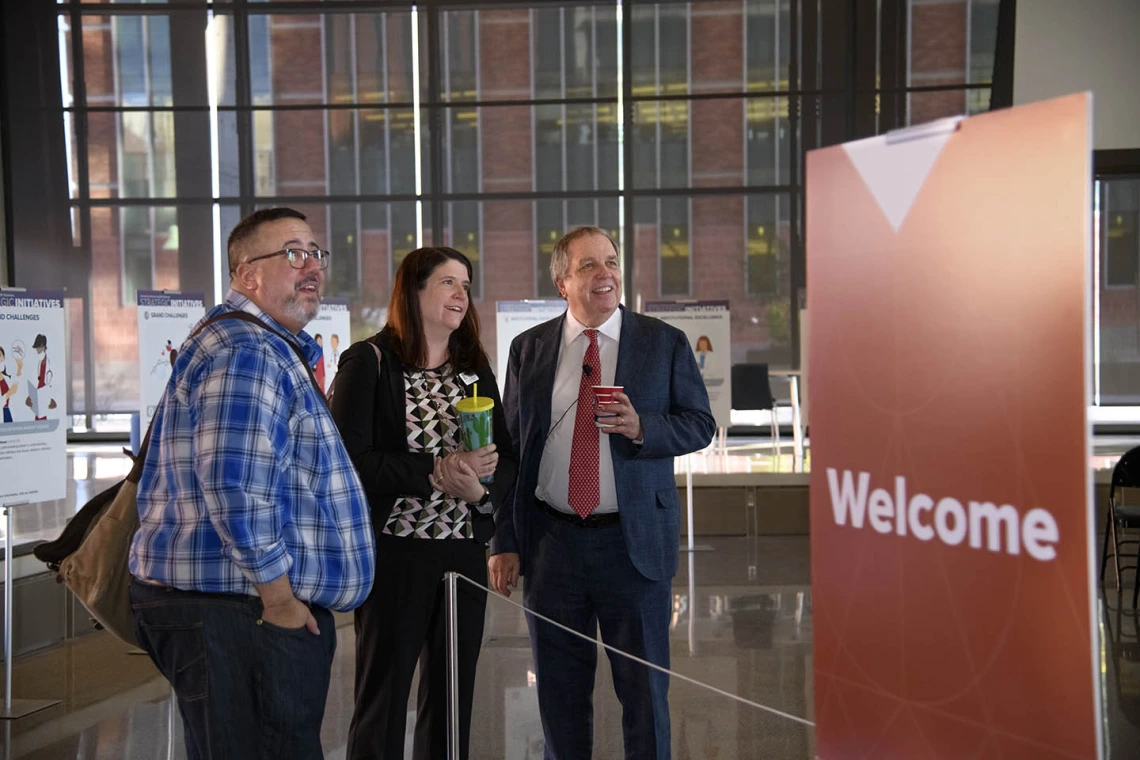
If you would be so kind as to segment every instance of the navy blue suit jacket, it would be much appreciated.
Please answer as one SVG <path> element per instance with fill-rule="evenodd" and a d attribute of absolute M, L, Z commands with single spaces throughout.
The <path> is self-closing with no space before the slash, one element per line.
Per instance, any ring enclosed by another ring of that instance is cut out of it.
<path fill-rule="evenodd" d="M 644 442 L 640 447 L 622 435 L 611 435 L 610 442 L 622 528 L 630 558 L 639 572 L 651 581 L 673 578 L 678 562 L 680 508 L 674 473 L 674 457 L 705 448 L 713 437 L 716 427 L 700 372 L 684 332 L 660 320 L 624 310 L 614 384 L 623 386 L 640 418 Z M 518 552 L 524 576 L 528 568 L 528 550 L 540 461 L 551 424 L 551 402 L 565 319 L 565 315 L 525 331 L 512 342 L 505 386 L 507 425 L 519 456 L 519 472 L 515 487 L 495 513 L 496 532 L 491 544 L 491 554 Z"/>

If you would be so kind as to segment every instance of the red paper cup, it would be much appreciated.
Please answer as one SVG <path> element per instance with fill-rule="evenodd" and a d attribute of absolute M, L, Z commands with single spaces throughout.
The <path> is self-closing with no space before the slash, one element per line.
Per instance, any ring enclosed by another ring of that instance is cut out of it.
<path fill-rule="evenodd" d="M 616 413 L 611 413 L 606 410 L 606 405 L 614 402 L 613 394 L 617 392 L 623 391 L 623 386 L 616 386 L 592 385 L 595 396 L 595 423 L 602 427 L 608 427 L 607 423 L 610 418 L 616 417 Z"/>
<path fill-rule="evenodd" d="M 592 385 L 595 396 L 596 405 L 600 406 L 614 402 L 613 396 L 615 392 L 623 392 L 623 386 L 618 386 Z"/>

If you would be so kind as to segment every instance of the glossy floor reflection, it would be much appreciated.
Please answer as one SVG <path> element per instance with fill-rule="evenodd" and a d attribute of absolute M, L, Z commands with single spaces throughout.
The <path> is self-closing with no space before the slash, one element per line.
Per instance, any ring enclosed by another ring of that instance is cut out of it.
<path fill-rule="evenodd" d="M 721 758 L 814 758 L 813 730 L 772 711 L 813 720 L 812 633 L 809 538 L 801 537 L 697 538 L 714 550 L 683 554 L 674 586 L 672 633 L 672 670 L 744 699 L 747 704 L 675 678 L 670 687 L 674 758 L 678 760 Z M 185 757 L 180 722 L 171 706 L 170 691 L 147 657 L 101 632 L 16 660 L 13 693 L 22 698 L 60 698 L 63 704 L 13 723 L 0 723 L 1 758 L 143 760 Z M 517 607 L 491 599 L 478 675 L 471 758 L 541 758 L 543 742 L 525 621 Z M 1140 758 L 1140 616 L 1112 590 L 1101 600 L 1106 728 L 1112 758 Z M 116 446 L 71 447 L 68 499 L 16 510 L 16 535 L 19 542 L 56 536 L 78 505 L 122 477 L 129 463 Z M 343 616 L 322 740 L 329 758 L 343 758 L 352 708 L 353 636 L 350 616 Z M 621 758 L 620 708 L 613 694 L 609 662 L 600 656 L 595 703 L 595 758 Z M 762 442 L 733 442 L 753 445 L 732 452 L 740 472 L 772 471 L 776 464 Z M 1107 469 L 1136 439 L 1096 439 L 1093 469 Z M 717 472 L 719 456 L 708 456 L 693 470 Z"/>
<path fill-rule="evenodd" d="M 701 539 L 714 550 L 683 555 L 675 584 L 672 629 L 673 670 L 767 708 L 812 720 L 812 622 L 807 537 Z M 14 688 L 18 697 L 62 697 L 65 704 L 7 726 L 3 758 L 58 760 L 63 758 L 152 760 L 185 757 L 178 718 L 172 713 L 168 687 L 146 659 L 104 634 L 94 634 L 58 648 L 18 660 Z M 519 609 L 495 599 L 490 604 L 477 686 L 471 758 L 541 758 L 543 743 L 525 624 Z M 781 716 L 674 678 L 670 691 L 674 757 L 678 760 L 724 758 L 785 758 L 796 760 L 814 757 L 814 730 Z M 1101 605 L 1101 627 L 1104 632 L 1106 718 L 1112 758 L 1140 758 L 1140 617 L 1111 590 Z M 352 626 L 342 624 L 323 733 L 323 743 L 329 758 L 343 758 L 352 705 Z M 608 661 L 600 656 L 595 703 L 595 758 L 621 758 L 620 709 L 613 694 Z"/>
<path fill-rule="evenodd" d="M 798 716 L 811 717 L 811 602 L 808 587 L 809 563 L 807 538 L 709 539 L 715 550 L 684 555 L 674 584 L 673 670 L 751 701 Z M 101 632 L 16 661 L 14 690 L 19 697 L 63 697 L 63 705 L 14 723 L 4 757 L 55 760 L 61 758 L 184 758 L 180 722 L 172 712 L 168 688 L 145 656 L 130 654 L 129 648 Z M 521 611 L 503 601 L 489 603 L 484 647 L 479 667 L 471 757 L 476 758 L 540 758 L 543 743 L 525 622 Z M 811 729 L 676 679 L 670 692 L 674 758 L 812 757 Z M 343 757 L 352 704 L 352 628 L 341 626 L 322 740 L 329 758 Z M 613 694 L 608 661 L 600 656 L 595 710 L 595 758 L 621 758 L 620 708 Z"/>
<path fill-rule="evenodd" d="M 1123 599 L 1112 589 L 1102 595 L 1100 609 L 1100 623 L 1103 641 L 1104 680 L 1102 690 L 1105 700 L 1105 722 L 1110 749 L 1110 756 L 1114 758 L 1140 758 L 1140 610 L 1132 608 L 1130 594 L 1125 594 Z"/>

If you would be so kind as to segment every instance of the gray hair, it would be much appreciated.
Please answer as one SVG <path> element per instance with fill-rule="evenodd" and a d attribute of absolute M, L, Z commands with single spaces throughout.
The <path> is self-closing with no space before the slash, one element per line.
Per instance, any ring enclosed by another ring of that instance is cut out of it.
<path fill-rule="evenodd" d="M 615 252 L 620 257 L 620 252 L 616 241 L 601 228 L 593 226 L 580 226 L 569 231 L 558 240 L 553 249 L 550 261 L 550 273 L 553 283 L 557 286 L 558 279 L 566 275 L 569 263 L 569 248 L 571 244 L 582 238 L 594 235 L 598 235 L 609 241 Z"/>

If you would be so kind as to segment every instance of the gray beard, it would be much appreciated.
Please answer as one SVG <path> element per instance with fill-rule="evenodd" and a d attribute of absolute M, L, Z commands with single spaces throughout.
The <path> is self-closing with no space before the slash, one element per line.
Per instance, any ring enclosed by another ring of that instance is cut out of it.
<path fill-rule="evenodd" d="M 298 322 L 305 326 L 317 316 L 320 307 L 319 302 L 311 307 L 303 303 L 297 294 L 286 300 L 283 306 L 283 310 L 289 318 Z"/>

